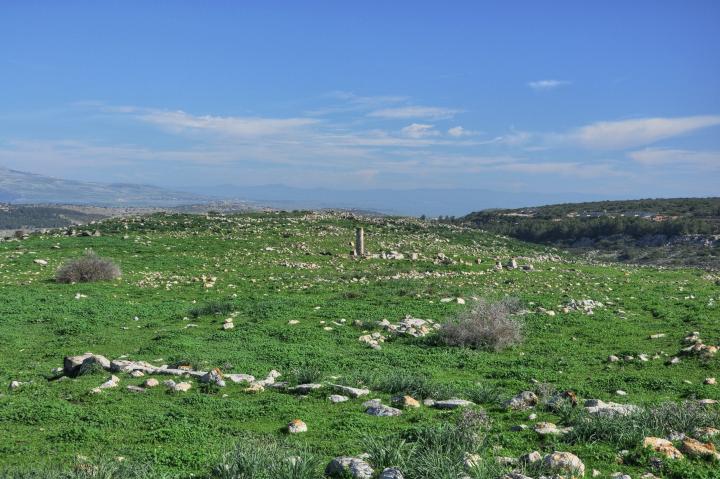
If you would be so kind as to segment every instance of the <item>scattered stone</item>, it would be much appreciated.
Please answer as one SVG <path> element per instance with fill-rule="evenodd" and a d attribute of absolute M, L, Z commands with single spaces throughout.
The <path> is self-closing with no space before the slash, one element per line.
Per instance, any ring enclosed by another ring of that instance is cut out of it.
<path fill-rule="evenodd" d="M 707 385 L 716 385 L 717 383 L 716 378 L 714 377 L 709 377 L 704 380 L 704 384 Z"/>
<path fill-rule="evenodd" d="M 519 432 L 524 431 L 528 429 L 528 426 L 524 424 L 519 424 L 521 425 L 516 425 L 511 427 L 510 430 L 514 432 Z"/>
<path fill-rule="evenodd" d="M 477 454 L 473 454 L 465 452 L 463 460 L 463 465 L 465 469 L 472 469 L 478 467 L 482 460 L 481 456 Z"/>
<path fill-rule="evenodd" d="M 519 410 L 523 410 L 531 408 L 538 404 L 538 398 L 536 394 L 530 391 L 523 391 L 505 402 L 503 406 L 507 409 Z"/>
<path fill-rule="evenodd" d="M 186 392 L 190 390 L 192 386 L 191 383 L 187 382 L 181 382 L 176 384 L 172 387 L 172 391 L 177 392 Z"/>
<path fill-rule="evenodd" d="M 653 334 L 648 337 L 651 339 L 659 339 L 664 337 L 667 335 L 664 333 L 656 333 L 658 334 Z"/>
<path fill-rule="evenodd" d="M 382 403 L 381 399 L 378 398 L 372 399 L 366 401 L 362 403 L 363 408 L 378 407 L 382 405 Z"/>
<path fill-rule="evenodd" d="M 126 388 L 128 391 L 136 393 L 144 393 L 145 391 L 145 389 L 143 387 L 131 385 L 128 385 Z"/>
<path fill-rule="evenodd" d="M 265 379 L 258 381 L 254 382 L 259 385 L 265 387 L 272 384 L 276 382 L 276 379 L 281 376 L 281 375 L 282 374 L 275 370 L 271 370 Z"/>
<path fill-rule="evenodd" d="M 357 388 L 336 384 L 330 384 L 333 388 L 342 393 L 353 398 L 357 398 L 368 395 L 371 391 L 367 389 Z"/>
<path fill-rule="evenodd" d="M 666 439 L 655 437 L 645 437 L 643 441 L 643 447 L 652 449 L 652 450 L 661 454 L 668 458 L 675 459 L 682 459 L 683 455 L 673 444 L 672 442 Z"/>
<path fill-rule="evenodd" d="M 404 408 L 419 408 L 420 404 L 417 400 L 407 395 L 402 396 L 396 396 L 391 398 L 391 402 Z"/>
<path fill-rule="evenodd" d="M 308 429 L 306 423 L 299 419 L 294 419 L 288 424 L 287 428 L 289 433 L 293 434 L 307 432 Z"/>
<path fill-rule="evenodd" d="M 384 469 L 378 478 L 379 479 L 405 479 L 400 469 L 392 467 Z"/>
<path fill-rule="evenodd" d="M 143 384 L 144 387 L 147 388 L 155 387 L 159 385 L 159 383 L 157 379 L 153 378 L 148 378 Z"/>
<path fill-rule="evenodd" d="M 9 385 L 9 389 L 11 390 L 15 390 L 19 389 L 22 385 L 23 383 L 13 380 Z"/>
<path fill-rule="evenodd" d="M 402 414 L 402 411 L 399 409 L 384 405 L 380 404 L 381 405 L 373 405 L 367 408 L 365 412 L 368 414 L 373 416 L 386 417 L 398 416 Z"/>
<path fill-rule="evenodd" d="M 430 320 L 419 319 L 408 315 L 397 323 L 393 324 L 386 320 L 379 321 L 378 325 L 390 333 L 398 335 L 406 335 L 414 337 L 423 337 L 440 327 L 440 325 Z M 450 301 L 454 300 L 451 298 L 446 298 Z"/>
<path fill-rule="evenodd" d="M 627 396 L 627 392 L 623 390 L 618 390 L 614 392 L 616 393 L 614 394 L 621 396 Z"/>
<path fill-rule="evenodd" d="M 365 461 L 359 458 L 351 457 L 335 457 L 328 465 L 325 470 L 325 475 L 334 478 L 344 478 L 349 476 L 353 479 L 371 479 L 374 473 L 374 471 L 370 465 Z"/>
<path fill-rule="evenodd" d="M 534 427 L 534 431 L 538 434 L 542 436 L 553 435 L 562 435 L 572 431 L 573 427 L 559 427 L 555 424 L 550 422 L 538 422 Z"/>
<path fill-rule="evenodd" d="M 222 372 L 217 368 L 216 368 L 200 377 L 200 382 L 208 384 L 213 384 L 219 387 L 225 387 L 226 385 Z"/>
<path fill-rule="evenodd" d="M 328 399 L 330 402 L 335 403 L 345 402 L 349 400 L 350 399 L 346 396 L 334 394 L 334 395 L 329 396 Z"/>
<path fill-rule="evenodd" d="M 585 410 L 590 414 L 602 416 L 607 416 L 620 415 L 625 416 L 639 411 L 640 407 L 629 404 L 620 404 L 612 402 L 607 402 L 597 399 L 589 399 L 584 402 Z"/>
<path fill-rule="evenodd" d="M 720 453 L 717 452 L 714 445 L 710 442 L 704 443 L 692 438 L 687 438 L 683 440 L 682 445 L 683 449 L 688 456 L 695 457 L 710 458 L 708 459 L 720 460 Z"/>
<path fill-rule="evenodd" d="M 541 454 L 537 451 L 533 451 L 523 455 L 518 458 L 519 462 L 523 464 L 533 464 L 538 462 L 543 459 Z"/>
<path fill-rule="evenodd" d="M 39 265 L 42 266 L 46 266 L 48 265 L 48 261 L 41 259 L 36 259 L 35 258 L 34 263 Z"/>
<path fill-rule="evenodd" d="M 584 476 L 585 470 L 585 466 L 579 458 L 570 452 L 560 452 L 556 451 L 551 454 L 546 455 L 543 460 L 543 465 L 550 470 L 562 474 L 576 474 L 580 476 Z"/>
<path fill-rule="evenodd" d="M 234 328 L 234 323 L 230 322 L 228 323 L 224 323 L 222 327 L 223 330 L 229 330 Z"/>
<path fill-rule="evenodd" d="M 242 391 L 249 393 L 257 393 L 262 392 L 266 389 L 265 388 L 262 384 L 256 382 L 251 384 L 246 388 Z"/>
<path fill-rule="evenodd" d="M 99 389 L 103 389 L 114 388 L 118 386 L 120 381 L 120 380 L 117 376 L 113 375 L 108 379 L 108 380 L 99 386 Z"/>
<path fill-rule="evenodd" d="M 307 394 L 314 390 L 320 389 L 324 386 L 321 384 L 313 383 L 304 384 L 298 385 L 290 389 L 290 391 L 295 393 L 302 394 Z"/>
<path fill-rule="evenodd" d="M 709 427 L 703 427 L 697 428 L 693 431 L 693 434 L 696 438 L 701 439 L 708 438 L 716 436 L 720 434 L 720 430 L 715 428 Z"/>
<path fill-rule="evenodd" d="M 247 374 L 225 374 L 225 378 L 236 384 L 241 383 L 251 383 L 255 381 L 255 377 L 251 375 Z"/>
<path fill-rule="evenodd" d="M 473 402 L 467 400 L 452 398 L 452 399 L 436 401 L 431 406 L 440 409 L 455 409 L 461 407 L 466 407 L 475 405 Z"/>
<path fill-rule="evenodd" d="M 135 370 L 131 372 L 130 375 L 135 378 L 143 377 L 146 374 L 142 371 L 138 370 Z"/>
<path fill-rule="evenodd" d="M 580 300 L 571 299 L 565 306 L 563 309 L 563 313 L 567 313 L 571 311 L 581 311 L 588 315 L 594 314 L 594 309 L 599 308 L 603 308 L 605 304 L 590 299 Z"/>

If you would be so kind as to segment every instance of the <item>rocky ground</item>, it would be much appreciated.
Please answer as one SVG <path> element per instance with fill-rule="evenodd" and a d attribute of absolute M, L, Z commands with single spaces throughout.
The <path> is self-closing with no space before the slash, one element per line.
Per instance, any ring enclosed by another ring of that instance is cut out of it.
<path fill-rule="evenodd" d="M 0 243 L 0 378 L 7 386 L 0 399 L 0 477 L 48 477 L 56 469 L 104 477 L 256 477 L 453 478 L 628 477 L 719 478 L 720 412 L 719 366 L 720 324 L 718 277 L 693 269 L 668 271 L 626 265 L 588 264 L 550 248 L 540 248 L 470 229 L 411 220 L 324 213 L 276 213 L 229 215 L 157 215 L 110 219 L 72 234 L 59 230 Z M 506 297 L 520 298 L 524 341 L 500 352 L 446 346 L 439 339 L 443 324 L 482 300 Z M 52 275 L 65 260 L 80 255 L 86 247 L 115 260 L 124 271 L 114 283 L 56 284 Z M 360 258 L 351 255 L 355 226 L 365 227 L 368 254 Z"/>

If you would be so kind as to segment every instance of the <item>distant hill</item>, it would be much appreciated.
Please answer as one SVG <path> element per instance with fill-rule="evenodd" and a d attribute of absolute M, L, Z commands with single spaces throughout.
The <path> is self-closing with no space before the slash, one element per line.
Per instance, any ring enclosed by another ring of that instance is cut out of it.
<path fill-rule="evenodd" d="M 88 204 L 104 206 L 131 206 L 135 207 L 154 206 L 174 206 L 208 201 L 208 196 L 185 192 L 179 192 L 148 185 L 117 183 L 113 184 L 107 183 L 85 182 L 62 179 L 8 169 L 0 167 L 0 202 L 29 204 L 36 203 L 77 204 Z"/>
<path fill-rule="evenodd" d="M 436 217 L 440 215 L 463 215 L 477 209 L 496 208 L 513 208 L 554 203 L 567 200 L 582 201 L 597 199 L 597 195 L 573 194 L 552 194 L 528 192 L 512 192 L 465 188 L 374 189 L 304 188 L 291 187 L 283 185 L 270 185 L 243 187 L 231 185 L 219 185 L 207 189 L 194 187 L 186 189 L 195 193 L 204 193 L 208 191 L 226 198 L 235 198 L 254 201 L 270 207 L 287 210 L 302 209 L 318 209 L 331 208 L 365 210 L 397 215 Z"/>
<path fill-rule="evenodd" d="M 517 209 L 501 209 L 478 211 L 459 218 L 442 218 L 443 221 L 471 225 L 485 230 L 531 242 L 552 245 L 592 253 L 601 258 L 633 262 L 674 265 L 695 265 L 720 268 L 720 198 L 674 198 L 670 199 L 651 199 L 578 203 L 569 203 Z"/>

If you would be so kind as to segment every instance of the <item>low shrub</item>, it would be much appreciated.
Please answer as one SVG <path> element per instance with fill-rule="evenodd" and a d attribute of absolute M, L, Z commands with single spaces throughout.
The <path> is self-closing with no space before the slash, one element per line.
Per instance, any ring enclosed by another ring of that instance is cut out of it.
<path fill-rule="evenodd" d="M 439 333 L 440 340 L 447 345 L 499 351 L 522 341 L 522 322 L 512 315 L 520 310 L 518 299 L 507 298 L 500 301 L 492 302 L 482 300 L 475 303 L 456 318 L 444 324 Z"/>
<path fill-rule="evenodd" d="M 82 257 L 70 260 L 60 267 L 56 273 L 55 279 L 59 283 L 74 283 L 104 281 L 109 281 L 119 278 L 121 274 L 120 268 L 112 260 L 100 257 L 89 249 Z"/>
<path fill-rule="evenodd" d="M 213 301 L 197 306 L 190 309 L 188 313 L 192 318 L 196 318 L 207 315 L 226 314 L 232 312 L 235 308 L 233 303 L 229 301 Z"/>
<path fill-rule="evenodd" d="M 292 369 L 291 374 L 291 379 L 294 384 L 301 384 L 318 383 L 324 378 L 324 371 L 315 365 L 311 364 L 303 364 Z"/>

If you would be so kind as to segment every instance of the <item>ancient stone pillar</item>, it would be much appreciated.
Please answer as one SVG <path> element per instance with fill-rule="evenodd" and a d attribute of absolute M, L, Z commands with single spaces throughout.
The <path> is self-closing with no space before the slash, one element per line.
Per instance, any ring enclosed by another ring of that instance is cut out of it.
<path fill-rule="evenodd" d="M 364 237 L 364 232 L 363 228 L 356 228 L 355 252 L 355 256 L 364 256 L 365 252 Z"/>

